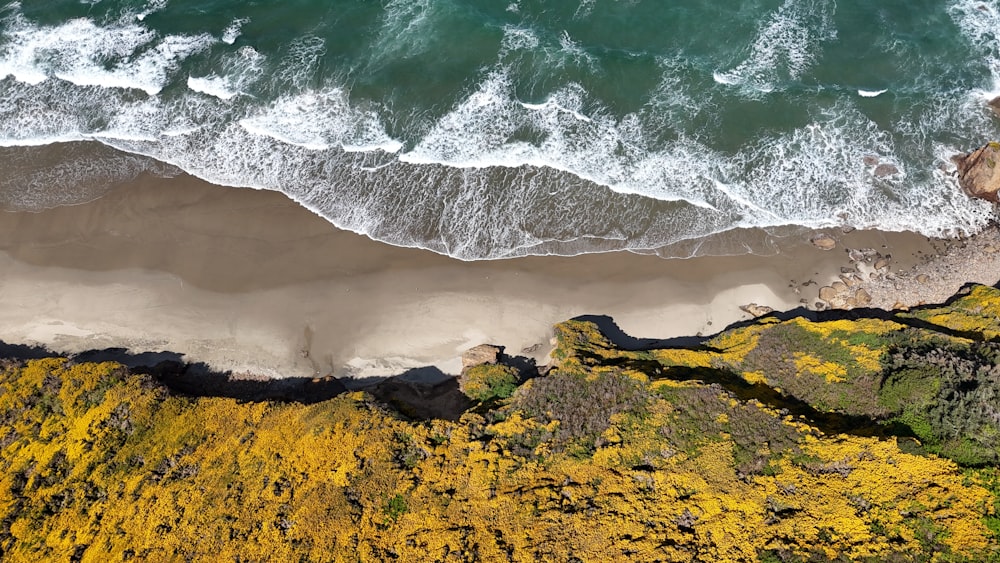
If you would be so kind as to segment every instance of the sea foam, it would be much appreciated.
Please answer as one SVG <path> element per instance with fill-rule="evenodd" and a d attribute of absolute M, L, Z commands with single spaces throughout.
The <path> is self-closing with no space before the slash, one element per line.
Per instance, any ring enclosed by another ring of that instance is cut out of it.
<path fill-rule="evenodd" d="M 835 4 L 822 0 L 786 0 L 783 4 L 761 24 L 754 39 L 746 50 L 747 56 L 727 71 L 717 71 L 712 75 L 717 83 L 744 85 L 755 91 L 766 93 L 781 87 L 785 82 L 798 80 L 808 69 L 815 59 L 821 44 L 836 38 L 836 30 L 832 21 Z"/>
<path fill-rule="evenodd" d="M 229 100 L 236 96 L 238 92 L 232 90 L 228 80 L 222 77 L 213 75 L 202 77 L 195 77 L 189 76 L 187 80 L 187 86 L 193 91 L 203 93 L 224 100 Z"/>
<path fill-rule="evenodd" d="M 867 90 L 859 89 L 857 92 L 859 96 L 867 98 L 871 98 L 880 96 L 888 91 L 887 89 L 877 90 Z"/>
<path fill-rule="evenodd" d="M 834 100 L 812 105 L 784 128 L 749 134 L 738 142 L 720 143 L 717 117 L 733 102 L 732 90 L 713 83 L 735 84 L 759 92 L 805 76 L 826 40 L 836 36 L 828 3 L 789 0 L 759 23 L 755 37 L 729 71 L 713 71 L 697 61 L 667 55 L 655 58 L 662 75 L 639 108 L 622 112 L 585 85 L 600 72 L 587 62 L 595 51 L 569 35 L 535 28 L 527 22 L 503 26 L 494 59 L 445 105 L 406 121 L 390 107 L 352 95 L 349 82 L 331 77 L 324 68 L 327 45 L 324 38 L 309 32 L 265 55 L 241 38 L 239 48 L 226 47 L 239 35 L 163 35 L 131 17 L 104 23 L 80 18 L 49 27 L 27 21 L 15 7 L 7 12 L 0 66 L 0 146 L 94 140 L 134 155 L 147 155 L 215 183 L 282 191 L 338 226 L 398 245 L 423 247 L 463 259 L 503 258 L 528 254 L 563 254 L 624 249 L 648 249 L 742 227 L 849 225 L 939 234 L 951 230 L 976 230 L 990 218 L 989 206 L 963 197 L 936 168 L 954 148 L 935 140 L 938 131 L 989 132 L 988 120 L 962 125 L 967 107 L 949 98 L 887 124 L 865 115 L 860 97 L 875 91 L 836 92 Z M 548 66 L 566 65 L 577 76 L 526 89 L 520 71 L 537 52 Z M 427 24 L 429 4 L 409 8 L 397 2 L 381 23 L 386 32 Z M 898 168 L 899 174 L 877 179 L 866 162 L 872 157 Z M 25 206 L 45 200 L 39 180 L 24 195 Z M 995 56 L 995 35 L 969 27 L 987 42 L 983 57 Z M 978 15 L 959 5 L 951 11 L 960 25 Z"/>

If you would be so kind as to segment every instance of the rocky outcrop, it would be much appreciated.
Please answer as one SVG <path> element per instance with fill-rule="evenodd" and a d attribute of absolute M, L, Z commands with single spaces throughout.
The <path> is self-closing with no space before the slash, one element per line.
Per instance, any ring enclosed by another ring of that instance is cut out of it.
<path fill-rule="evenodd" d="M 954 156 L 952 159 L 957 166 L 959 183 L 962 188 L 968 195 L 996 203 L 1000 200 L 997 193 L 1000 189 L 1000 143 L 991 142 L 967 154 Z"/>
<path fill-rule="evenodd" d="M 467 375 L 471 368 L 482 365 L 494 365 L 500 363 L 503 356 L 504 347 L 488 344 L 480 344 L 463 352 L 461 357 L 462 361 L 462 370 L 458 379 L 459 387 L 464 393 L 466 391 Z"/>
<path fill-rule="evenodd" d="M 463 372 L 471 367 L 484 364 L 497 364 L 503 352 L 503 347 L 487 344 L 481 344 L 467 350 L 461 355 Z"/>

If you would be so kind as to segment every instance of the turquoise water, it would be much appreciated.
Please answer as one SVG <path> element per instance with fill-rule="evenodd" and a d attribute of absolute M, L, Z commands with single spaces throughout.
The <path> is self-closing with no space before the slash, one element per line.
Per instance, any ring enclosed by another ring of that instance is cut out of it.
<path fill-rule="evenodd" d="M 883 1 L 758 0 L 738 3 L 698 0 L 582 0 L 231 1 L 155 0 L 151 2 L 98 0 L 7 3 L 0 12 L 0 162 L 4 163 L 0 204 L 29 209 L 91 200 L 103 186 L 145 171 L 168 176 L 182 170 L 221 185 L 281 190 L 336 225 L 397 245 L 422 247 L 464 259 L 502 258 L 527 254 L 568 254 L 618 249 L 651 250 L 745 228 L 848 226 L 940 234 L 975 232 L 994 216 L 989 205 L 968 200 L 955 186 L 949 157 L 1000 135 L 985 102 L 1000 93 L 1000 4 L 997 0 Z M 47 146 L 44 170 L 19 149 Z"/>

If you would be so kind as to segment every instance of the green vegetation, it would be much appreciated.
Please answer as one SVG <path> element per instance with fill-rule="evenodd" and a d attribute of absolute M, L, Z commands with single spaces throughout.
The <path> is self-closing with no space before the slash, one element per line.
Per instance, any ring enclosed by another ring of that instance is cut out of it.
<path fill-rule="evenodd" d="M 517 370 L 509 366 L 498 364 L 482 364 L 468 369 L 464 376 L 464 390 L 467 396 L 481 402 L 487 402 L 509 398 L 517 387 L 518 379 L 518 374 Z"/>

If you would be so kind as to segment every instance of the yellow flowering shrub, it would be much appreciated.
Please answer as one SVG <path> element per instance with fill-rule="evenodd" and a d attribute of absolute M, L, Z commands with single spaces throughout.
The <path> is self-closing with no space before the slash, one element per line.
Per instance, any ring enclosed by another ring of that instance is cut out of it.
<path fill-rule="evenodd" d="M 455 420 L 409 421 L 359 391 L 310 405 L 171 395 L 150 378 L 132 374 L 117 364 L 76 364 L 60 358 L 0 364 L 0 550 L 3 560 L 158 561 L 649 561 L 868 560 L 987 561 L 999 557 L 995 468 L 962 469 L 954 462 L 917 450 L 919 444 L 866 428 L 853 432 L 843 424 L 864 417 L 821 411 L 809 398 L 835 401 L 838 392 L 873 392 L 865 378 L 881 374 L 882 344 L 905 328 L 896 322 L 873 319 L 817 323 L 771 319 L 717 335 L 702 348 L 640 351 L 617 350 L 591 323 L 573 321 L 557 326 L 557 368 L 520 386 L 506 403 L 478 406 Z"/>

